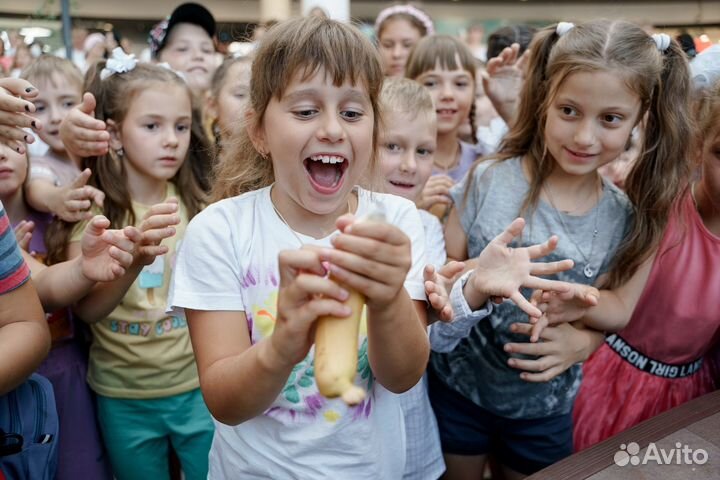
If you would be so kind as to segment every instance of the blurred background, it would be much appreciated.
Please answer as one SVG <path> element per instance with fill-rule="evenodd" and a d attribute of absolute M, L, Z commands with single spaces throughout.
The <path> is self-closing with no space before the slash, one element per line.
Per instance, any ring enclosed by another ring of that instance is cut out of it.
<path fill-rule="evenodd" d="M 540 26 L 559 20 L 580 21 L 596 18 L 621 18 L 641 24 L 649 30 L 668 33 L 674 37 L 682 33 L 690 34 L 698 52 L 720 41 L 720 1 L 697 0 L 693 1 L 633 0 L 617 1 L 547 0 L 516 0 L 496 1 L 474 0 L 412 2 L 428 12 L 434 21 L 438 32 L 461 36 L 471 44 L 481 44 L 493 30 L 506 24 L 523 23 Z M 127 50 L 142 56 L 147 55 L 147 35 L 153 25 L 165 18 L 181 1 L 169 0 L 2 0 L 0 7 L 0 38 L 6 51 L 13 52 L 20 43 L 29 47 L 31 55 L 64 49 L 62 11 L 66 11 L 73 33 L 67 37 L 78 48 L 83 45 L 88 35 L 97 32 L 111 36 Z M 372 36 L 372 25 L 378 11 L 396 2 L 379 1 L 285 0 L 207 0 L 200 2 L 212 12 L 218 23 L 219 51 L 233 52 L 251 48 L 249 42 L 262 31 L 264 25 L 295 15 L 305 14 L 318 6 L 333 18 L 354 20 L 363 23 L 368 34 Z"/>

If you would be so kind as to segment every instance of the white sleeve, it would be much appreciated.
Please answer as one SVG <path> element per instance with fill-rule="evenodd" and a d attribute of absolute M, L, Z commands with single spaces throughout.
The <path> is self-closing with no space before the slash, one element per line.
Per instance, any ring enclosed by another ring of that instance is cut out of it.
<path fill-rule="evenodd" d="M 215 204 L 198 214 L 189 224 L 177 254 L 168 301 L 168 309 L 181 316 L 185 314 L 183 309 L 245 311 L 245 307 L 241 294 L 242 275 L 238 252 L 241 248 L 232 220 L 233 216 Z"/>
<path fill-rule="evenodd" d="M 449 322 L 437 321 L 430 326 L 430 332 L 429 337 L 432 350 L 441 353 L 450 352 L 459 344 L 461 340 L 469 335 L 471 330 L 478 322 L 491 314 L 493 309 L 492 303 L 489 299 L 480 310 L 472 311 L 469 306 L 463 294 L 463 288 L 473 271 L 468 271 L 454 283 L 450 295 L 450 300 L 454 315 L 453 321 Z"/>
<path fill-rule="evenodd" d="M 426 264 L 433 265 L 437 270 L 446 263 L 447 257 L 443 229 L 442 225 L 437 217 L 425 211 L 419 212 L 423 220 L 425 232 L 426 244 Z"/>

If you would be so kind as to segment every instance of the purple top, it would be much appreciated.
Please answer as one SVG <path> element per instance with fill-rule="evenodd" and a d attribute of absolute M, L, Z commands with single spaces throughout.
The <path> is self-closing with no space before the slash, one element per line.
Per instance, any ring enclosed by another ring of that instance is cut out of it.
<path fill-rule="evenodd" d="M 460 159 L 458 164 L 453 168 L 446 172 L 443 170 L 436 167 L 433 167 L 432 175 L 439 175 L 446 174 L 450 177 L 457 183 L 462 179 L 478 157 L 476 146 L 460 141 Z"/>

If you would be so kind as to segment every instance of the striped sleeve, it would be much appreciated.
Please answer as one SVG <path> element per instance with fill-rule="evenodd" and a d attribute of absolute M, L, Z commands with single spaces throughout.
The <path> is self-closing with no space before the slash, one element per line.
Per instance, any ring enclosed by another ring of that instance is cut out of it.
<path fill-rule="evenodd" d="M 21 254 L 19 246 L 17 244 L 14 231 L 11 226 L 7 214 L 0 203 L 0 295 L 5 294 L 23 285 L 30 277 L 30 271 Z"/>

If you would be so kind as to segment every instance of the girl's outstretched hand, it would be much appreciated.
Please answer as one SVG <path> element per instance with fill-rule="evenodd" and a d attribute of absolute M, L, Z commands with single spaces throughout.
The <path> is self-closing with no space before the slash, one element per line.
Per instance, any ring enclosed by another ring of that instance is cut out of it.
<path fill-rule="evenodd" d="M 550 254 L 557 247 L 558 237 L 553 235 L 546 243 L 519 248 L 512 248 L 508 246 L 514 238 L 521 235 L 525 225 L 524 219 L 518 217 L 499 235 L 486 246 L 475 261 L 475 268 L 467 283 L 464 291 L 471 308 L 480 307 L 487 298 L 494 297 L 508 298 L 531 317 L 540 317 L 542 312 L 525 298 L 520 291 L 522 287 L 561 292 L 566 292 L 571 286 L 565 282 L 539 278 L 538 275 L 554 274 L 572 268 L 574 262 L 568 259 L 560 261 L 544 263 L 530 261 Z"/>
<path fill-rule="evenodd" d="M 86 185 L 91 175 L 91 170 L 86 167 L 73 181 L 62 188 L 61 201 L 53 212 L 62 219 L 68 222 L 76 222 L 92 218 L 92 214 L 91 210 L 93 203 L 102 208 L 105 196 L 104 192 L 92 186 Z"/>
<path fill-rule="evenodd" d="M 106 130 L 105 122 L 94 117 L 94 112 L 96 105 L 96 101 L 93 95 L 89 93 L 85 93 L 80 104 L 71 109 L 60 125 L 60 136 L 69 154 L 77 158 L 103 155 L 108 152 L 110 135 Z"/>
<path fill-rule="evenodd" d="M 139 229 L 142 236 L 137 252 L 136 258 L 142 265 L 148 265 L 152 263 L 156 256 L 163 255 L 169 251 L 168 247 L 160 244 L 165 239 L 174 236 L 176 232 L 174 225 L 180 224 L 179 207 L 177 198 L 171 198 L 166 201 L 152 206 L 148 211 L 143 218 Z"/>
<path fill-rule="evenodd" d="M 33 143 L 35 139 L 33 135 L 26 132 L 22 128 L 42 129 L 40 121 L 28 114 L 36 111 L 34 104 L 30 101 L 38 95 L 39 91 L 26 80 L 17 78 L 0 78 L 0 142 L 6 145 L 19 153 L 24 154 L 26 150 L 25 144 Z"/>
<path fill-rule="evenodd" d="M 142 237 L 139 231 L 134 227 L 126 227 L 122 230 L 107 230 L 111 222 L 101 214 L 92 218 L 85 229 L 81 242 L 81 255 L 82 273 L 87 279 L 98 282 L 107 282 L 115 280 L 125 274 L 126 269 L 133 263 L 133 254 Z"/>
<path fill-rule="evenodd" d="M 276 356 L 286 365 L 293 365 L 305 358 L 314 340 L 314 323 L 320 316 L 329 315 L 342 318 L 351 315 L 351 308 L 341 303 L 349 298 L 349 292 L 328 277 L 320 255 L 322 249 L 307 245 L 298 250 L 281 251 L 279 255 L 279 265 L 280 281 L 277 305 L 277 313 L 275 327 L 270 341 Z"/>
<path fill-rule="evenodd" d="M 458 278 L 466 265 L 462 262 L 452 261 L 437 270 L 433 265 L 427 265 L 424 270 L 423 274 L 425 282 L 424 283 L 426 295 L 431 307 L 435 310 L 437 317 L 444 322 L 449 322 L 453 320 L 454 316 L 450 300 L 450 293 L 453 284 Z"/>
<path fill-rule="evenodd" d="M 370 221 L 356 222 L 354 215 L 348 214 L 339 217 L 336 224 L 341 233 L 332 239 L 333 249 L 321 249 L 321 259 L 329 263 L 329 269 L 335 279 L 365 296 L 368 309 L 383 309 L 394 302 L 403 288 L 406 277 L 412 263 L 410 239 L 397 227 L 389 223 Z"/>
<path fill-rule="evenodd" d="M 601 294 L 595 287 L 589 285 L 569 283 L 570 289 L 564 292 L 555 292 L 536 290 L 531 297 L 531 303 L 537 307 L 544 314 L 540 317 L 530 317 L 530 322 L 533 326 L 530 342 L 535 342 L 539 339 L 544 328 L 550 325 L 572 322 L 579 320 L 585 315 L 588 309 L 597 305 Z"/>
<path fill-rule="evenodd" d="M 562 323 L 544 330 L 539 337 L 544 341 L 537 343 L 507 343 L 504 348 L 505 352 L 512 354 L 519 354 L 539 357 L 534 359 L 511 358 L 507 361 L 509 366 L 523 371 L 520 375 L 521 379 L 530 382 L 546 382 L 559 375 L 576 363 L 585 361 L 603 342 L 604 334 L 593 330 L 579 329 L 568 323 Z M 514 333 L 530 336 L 532 332 L 532 325 L 525 323 L 513 323 L 510 330 Z"/>

